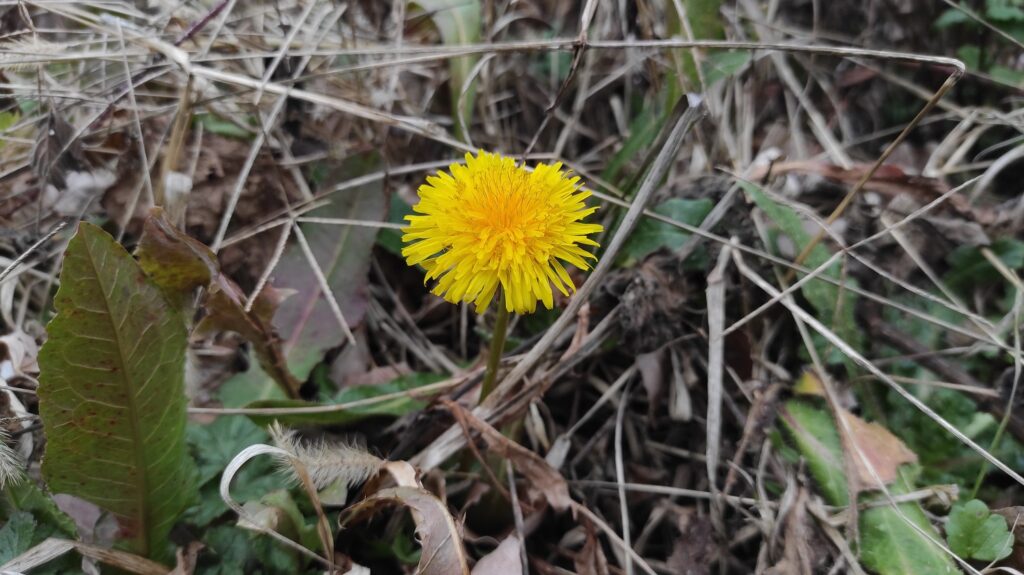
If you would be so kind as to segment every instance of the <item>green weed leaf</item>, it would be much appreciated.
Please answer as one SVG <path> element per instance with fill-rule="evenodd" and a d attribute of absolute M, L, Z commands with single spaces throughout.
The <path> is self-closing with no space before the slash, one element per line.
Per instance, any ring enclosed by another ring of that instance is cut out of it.
<path fill-rule="evenodd" d="M 31 547 L 36 526 L 36 521 L 30 513 L 24 512 L 18 512 L 10 516 L 0 531 L 0 565 L 5 563 L 25 552 Z"/>
<path fill-rule="evenodd" d="M 862 511 L 859 517 L 859 527 L 861 535 L 861 560 L 865 567 L 880 575 L 952 575 L 960 572 L 945 553 L 923 533 L 938 541 L 939 536 L 916 501 L 893 506 L 887 504 Z M 847 505 L 849 501 L 847 480 L 840 438 L 831 414 L 825 409 L 805 400 L 790 400 L 785 403 L 780 420 L 791 444 L 807 462 L 809 470 L 825 500 L 832 505 Z M 914 489 L 907 466 L 901 466 L 897 480 L 887 487 L 892 496 L 909 493 Z M 885 501 L 884 496 L 873 493 L 861 493 L 860 502 Z M 857 441 L 862 444 L 870 437 L 860 436 Z"/>
<path fill-rule="evenodd" d="M 169 529 L 195 495 L 193 464 L 186 451 L 184 436 L 185 418 L 184 372 L 187 337 L 183 316 L 148 278 L 132 257 L 108 234 L 89 223 L 82 223 L 67 248 L 55 303 L 57 314 L 48 327 L 48 340 L 40 352 L 39 403 L 47 444 L 41 471 L 52 493 L 67 493 L 89 501 L 110 512 L 118 522 L 125 547 L 139 555 L 164 557 Z"/>
<path fill-rule="evenodd" d="M 838 286 L 824 281 L 812 280 L 803 285 L 801 291 L 815 309 L 817 317 L 823 324 L 832 326 L 838 335 L 855 349 L 863 349 L 863 336 L 856 323 L 855 316 L 855 298 L 853 293 L 848 290 L 840 290 Z M 775 201 L 757 186 L 749 182 L 740 180 L 739 184 L 748 196 L 801 251 L 811 240 L 811 236 L 804 228 L 800 216 L 791 208 Z M 806 267 L 814 269 L 826 263 L 831 256 L 828 249 L 820 242 L 811 250 L 804 263 Z M 840 279 L 841 262 L 837 261 L 821 274 Z M 856 370 L 851 361 L 846 361 L 847 367 L 852 375 Z"/>
<path fill-rule="evenodd" d="M 620 265 L 627 266 L 634 265 L 648 255 L 662 248 L 673 250 L 680 248 L 686 241 L 690 234 L 678 228 L 662 222 L 645 218 L 637 226 L 627 243 L 623 246 L 619 261 Z M 654 211 L 671 219 L 694 226 L 699 225 L 711 210 L 713 206 L 712 201 L 705 199 L 694 200 L 674 198 L 655 206 Z"/>
<path fill-rule="evenodd" d="M 946 530 L 950 549 L 962 557 L 990 562 L 1004 558 L 1011 553 L 1013 545 L 1013 536 L 1009 531 L 1005 521 L 1002 517 L 992 514 L 982 501 L 976 499 L 963 503 L 959 503 L 951 510 Z"/>

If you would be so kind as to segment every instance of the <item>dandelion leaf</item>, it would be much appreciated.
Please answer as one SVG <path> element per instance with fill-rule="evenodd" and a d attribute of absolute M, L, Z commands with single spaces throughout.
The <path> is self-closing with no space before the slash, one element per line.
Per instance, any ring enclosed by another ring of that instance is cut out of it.
<path fill-rule="evenodd" d="M 48 443 L 41 471 L 52 493 L 66 493 L 90 501 L 111 513 L 117 521 L 122 545 L 137 554 L 158 558 L 166 556 L 170 527 L 193 498 L 193 463 L 186 453 L 184 375 L 187 335 L 183 316 L 148 278 L 134 259 L 103 230 L 83 222 L 67 247 L 55 303 L 57 314 L 48 327 L 48 339 L 40 354 L 40 413 Z"/>

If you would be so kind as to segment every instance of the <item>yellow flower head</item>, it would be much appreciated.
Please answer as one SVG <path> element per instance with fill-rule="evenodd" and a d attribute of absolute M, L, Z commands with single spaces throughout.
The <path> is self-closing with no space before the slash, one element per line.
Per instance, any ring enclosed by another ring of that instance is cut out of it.
<path fill-rule="evenodd" d="M 476 156 L 466 154 L 466 165 L 452 164 L 449 172 L 440 171 L 419 188 L 420 202 L 412 208 L 418 215 L 405 216 L 410 224 L 404 229 L 402 253 L 409 265 L 422 264 L 427 271 L 426 280 L 438 279 L 433 292 L 451 302 L 474 302 L 478 313 L 485 311 L 500 284 L 504 293 L 507 310 L 519 313 L 534 312 L 539 300 L 549 309 L 553 306 L 552 285 L 565 295 L 576 288 L 559 259 L 585 270 L 591 267 L 586 259 L 596 259 L 581 245 L 598 246 L 588 235 L 603 230 L 602 225 L 582 223 L 597 207 L 587 208 L 583 201 L 591 194 L 579 188 L 579 178 L 562 171 L 562 164 L 538 164 L 532 172 L 516 165 L 513 159 L 481 151 Z"/>

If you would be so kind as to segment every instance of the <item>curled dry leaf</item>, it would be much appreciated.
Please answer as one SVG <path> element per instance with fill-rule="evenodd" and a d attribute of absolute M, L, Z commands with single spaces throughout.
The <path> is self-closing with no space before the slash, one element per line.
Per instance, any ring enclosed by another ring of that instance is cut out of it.
<path fill-rule="evenodd" d="M 579 552 L 574 556 L 574 567 L 579 575 L 609 575 L 609 570 L 608 563 L 597 535 L 597 531 L 589 521 L 583 520 L 586 531 L 586 538 L 583 546 Z"/>
<path fill-rule="evenodd" d="M 916 454 L 907 447 L 901 440 L 880 424 L 867 422 L 852 414 L 844 411 L 842 415 L 854 436 L 851 438 L 863 454 L 864 458 L 855 453 L 850 454 L 854 461 L 858 476 L 857 484 L 868 490 L 878 485 L 875 476 L 864 460 L 871 465 L 883 483 L 888 484 L 899 478 L 898 470 L 901 465 L 909 463 L 916 463 L 918 459 Z"/>
<path fill-rule="evenodd" d="M 65 554 L 73 549 L 77 550 L 82 556 L 113 566 L 125 572 L 141 575 L 165 575 L 169 572 L 165 566 L 131 553 L 91 545 L 59 538 L 52 537 L 43 541 L 17 557 L 0 566 L 0 573 L 20 573 L 47 563 Z"/>
<path fill-rule="evenodd" d="M 302 382 L 295 378 L 288 368 L 279 337 L 270 322 L 275 310 L 289 294 L 266 285 L 257 297 L 251 311 L 245 311 L 244 298 L 238 287 L 224 277 L 220 277 L 211 285 L 204 302 L 207 314 L 196 327 L 196 333 L 201 335 L 224 330 L 234 331 L 252 343 L 261 368 L 280 385 L 290 398 L 298 398 Z"/>
<path fill-rule="evenodd" d="M 505 538 L 496 549 L 479 560 L 474 567 L 471 575 L 521 575 L 525 572 L 522 562 L 522 543 L 518 536 L 513 534 Z"/>
<path fill-rule="evenodd" d="M 481 433 L 490 450 L 497 455 L 511 460 L 517 471 L 525 476 L 528 485 L 527 492 L 530 503 L 535 504 L 545 501 L 558 511 L 564 511 L 572 504 L 567 484 L 563 476 L 543 458 L 504 436 L 494 428 L 457 404 L 449 402 L 448 407 L 453 410 L 453 415 Z"/>
<path fill-rule="evenodd" d="M 468 562 L 462 542 L 462 533 L 444 503 L 431 493 L 423 489 L 411 487 L 396 487 L 378 491 L 363 501 L 352 506 L 344 511 L 339 518 L 340 527 L 344 529 L 376 512 L 384 505 L 399 504 L 409 508 L 412 514 L 422 549 L 419 563 L 416 572 L 421 575 L 469 575 Z"/>

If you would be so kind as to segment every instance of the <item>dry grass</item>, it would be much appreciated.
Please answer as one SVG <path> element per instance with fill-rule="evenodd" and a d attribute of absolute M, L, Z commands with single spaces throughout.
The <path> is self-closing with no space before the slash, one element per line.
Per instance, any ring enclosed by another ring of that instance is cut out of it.
<path fill-rule="evenodd" d="M 1000 437 L 1020 429 L 1015 383 L 1021 370 L 1019 277 L 989 248 L 982 253 L 1000 274 L 997 294 L 977 287 L 967 296 L 949 284 L 948 254 L 972 238 L 1020 238 L 1024 203 L 999 188 L 1019 173 L 1021 110 L 955 88 L 986 84 L 955 58 L 920 54 L 936 47 L 925 44 L 889 51 L 883 27 L 859 35 L 816 12 L 809 27 L 799 10 L 744 1 L 720 8 L 724 40 L 694 40 L 695 15 L 678 12 L 687 2 L 479 2 L 479 20 L 467 22 L 458 2 L 422 2 L 422 7 L 453 5 L 434 13 L 404 2 L 216 2 L 31 2 L 0 9 L 3 129 L 0 133 L 0 304 L 6 330 L 43 331 L 70 221 L 101 220 L 130 245 L 149 206 L 163 204 L 185 229 L 217 252 L 227 273 L 253 295 L 274 282 L 289 245 L 301 248 L 344 340 L 341 356 L 360 355 L 360 370 L 399 365 L 449 378 L 416 390 L 347 403 L 291 408 L 191 407 L 194 416 L 329 414 L 430 393 L 471 404 L 490 318 L 442 308 L 379 246 L 364 279 L 368 311 L 349 318 L 306 234 L 310 229 L 397 229 L 384 218 L 309 215 L 372 184 L 399 203 L 410 203 L 423 176 L 480 147 L 535 161 L 558 157 L 593 187 L 608 229 L 598 266 L 540 331 L 522 318 L 498 388 L 472 414 L 497 428 L 521 422 L 517 440 L 544 456 L 568 479 L 579 515 L 571 527 L 538 518 L 525 534 L 527 552 L 539 565 L 581 568 L 585 538 L 603 532 L 603 550 L 625 572 L 675 572 L 690 559 L 729 572 L 763 572 L 800 554 L 822 572 L 849 569 L 858 537 L 856 505 L 843 516 L 820 501 L 802 469 L 769 440 L 780 388 L 790 390 L 804 367 L 818 372 L 832 414 L 894 394 L 907 412 L 918 410 L 997 471 L 978 474 L 978 484 L 1007 490 L 997 507 L 1020 495 L 1024 477 L 991 446 L 935 409 L 922 388 L 977 389 L 980 408 L 997 416 Z M 356 428 L 384 451 L 452 484 L 464 479 L 466 468 L 450 464 L 471 438 L 433 405 L 391 430 Z M 960 364 L 959 380 L 875 341 L 869 319 L 935 334 L 924 351 Z M 811 241 L 786 247 L 774 239 L 779 225 L 737 190 L 753 179 L 778 203 L 800 214 Z M 657 222 L 692 235 L 684 248 L 657 252 L 626 268 L 618 257 L 640 226 Z M 814 313 L 805 290 L 814 284 L 836 290 L 836 307 L 855 302 L 864 343 L 844 339 L 838 319 Z M 698 223 L 681 221 L 656 208 L 672 198 L 708 199 L 720 207 Z M 879 472 L 851 429 L 840 425 L 848 470 L 858 458 L 877 480 Z M 726 74 L 707 66 L 688 76 L 686 65 L 731 53 L 738 64 Z M 798 552 L 797 513 L 806 528 L 830 544 Z M 973 384 L 1003 371 L 1013 384 L 1005 392 Z M 669 415 L 667 403 L 688 401 L 690 416 Z M 890 366 L 899 360 L 923 368 L 918 378 Z M 681 262 L 699 250 L 706 264 L 685 271 Z M 1002 293 L 1017 293 L 1006 310 L 991 302 Z M 815 245 L 827 248 L 828 259 L 809 265 Z M 472 498 L 456 489 L 447 495 L 454 506 Z M 820 356 L 821 341 L 848 363 Z M 964 570 L 979 570 L 938 542 Z M 879 485 L 893 510 L 903 498 Z M 865 110 L 890 101 L 887 118 Z M 354 168 L 349 160 L 370 154 L 375 160 Z M 628 380 L 636 370 L 646 394 Z M 657 355 L 658 374 L 643 369 Z M 480 28 L 476 38 L 458 26 Z"/>

